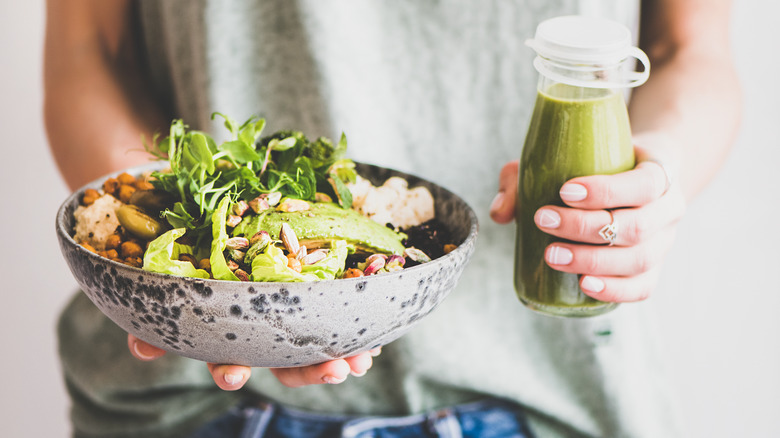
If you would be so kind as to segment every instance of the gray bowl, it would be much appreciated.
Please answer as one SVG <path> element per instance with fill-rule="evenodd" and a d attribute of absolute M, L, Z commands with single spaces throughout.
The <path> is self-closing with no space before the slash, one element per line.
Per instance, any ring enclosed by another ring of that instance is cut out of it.
<path fill-rule="evenodd" d="M 109 174 L 70 195 L 57 212 L 56 227 L 60 247 L 70 269 L 83 291 L 98 308 L 122 329 L 155 346 L 182 356 L 209 362 L 264 367 L 287 367 L 304 366 L 353 355 L 388 343 L 400 337 L 434 309 L 453 289 L 473 251 L 478 231 L 476 215 L 463 200 L 448 190 L 412 175 L 370 165 L 358 164 L 359 173 L 377 185 L 391 176 L 401 176 L 409 181 L 410 187 L 421 185 L 428 187 L 434 197 L 437 218 L 446 226 L 459 248 L 433 261 L 396 272 L 367 277 L 303 283 L 237 282 L 188 278 L 148 272 L 103 258 L 83 248 L 72 239 L 74 223 L 73 213 L 86 188 L 101 188 Z M 128 169 L 131 175 L 158 168 L 158 164 Z"/>

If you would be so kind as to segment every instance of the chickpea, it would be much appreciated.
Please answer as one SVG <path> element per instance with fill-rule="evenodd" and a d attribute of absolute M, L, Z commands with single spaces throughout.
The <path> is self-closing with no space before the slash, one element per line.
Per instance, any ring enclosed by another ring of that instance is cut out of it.
<path fill-rule="evenodd" d="M 451 244 L 445 244 L 443 248 L 445 254 L 447 254 L 451 252 L 456 249 L 457 249 L 457 245 Z"/>
<path fill-rule="evenodd" d="M 360 277 L 364 276 L 364 272 L 359 269 L 353 268 L 351 268 L 346 270 L 342 276 L 342 278 L 353 278 Z"/>
<path fill-rule="evenodd" d="M 125 258 L 124 263 L 130 266 L 141 268 L 143 265 L 143 261 L 141 257 L 129 257 Z"/>
<path fill-rule="evenodd" d="M 103 187 L 104 192 L 115 196 L 120 184 L 118 180 L 115 178 L 109 178 L 104 182 Z"/>
<path fill-rule="evenodd" d="M 123 257 L 127 258 L 128 257 L 142 257 L 144 252 L 141 246 L 137 242 L 131 241 L 127 241 L 122 243 L 120 247 L 120 251 Z"/>
<path fill-rule="evenodd" d="M 155 189 L 154 188 L 154 187 L 150 182 L 143 180 L 139 179 L 133 184 L 137 190 L 146 191 Z"/>
<path fill-rule="evenodd" d="M 93 189 L 86 189 L 83 197 L 82 200 L 83 205 L 88 206 L 95 202 L 100 196 L 99 192 L 97 190 Z"/>
<path fill-rule="evenodd" d="M 210 259 L 206 258 L 202 258 L 198 263 L 197 268 L 202 269 L 210 272 L 211 270 L 211 266 Z"/>
<path fill-rule="evenodd" d="M 136 179 L 135 177 L 125 172 L 123 172 L 117 176 L 117 179 L 121 185 L 131 185 L 135 183 Z"/>
<path fill-rule="evenodd" d="M 111 259 L 115 259 L 119 257 L 119 255 L 116 249 L 112 249 L 104 251 L 106 253 L 105 257 Z"/>
<path fill-rule="evenodd" d="M 118 193 L 118 198 L 124 203 L 129 203 L 132 196 L 136 189 L 134 186 L 124 184 L 119 186 Z"/>
<path fill-rule="evenodd" d="M 80 245 L 89 251 L 95 253 L 97 253 L 96 249 L 91 245 L 85 241 L 84 241 L 80 243 Z"/>
<path fill-rule="evenodd" d="M 111 234 L 107 239 L 105 244 L 105 248 L 108 249 L 114 249 L 114 250 L 119 248 L 122 242 L 121 240 L 121 236 L 118 234 Z"/>
<path fill-rule="evenodd" d="M 290 255 L 286 258 L 288 258 L 288 267 L 293 270 L 300 273 L 302 270 L 302 266 L 300 260 L 299 261 L 295 255 Z"/>

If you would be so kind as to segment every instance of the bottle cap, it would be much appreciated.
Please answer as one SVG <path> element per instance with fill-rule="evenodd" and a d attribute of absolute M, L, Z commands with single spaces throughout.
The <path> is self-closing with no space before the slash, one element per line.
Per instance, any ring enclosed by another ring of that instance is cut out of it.
<path fill-rule="evenodd" d="M 579 16 L 563 16 L 546 20 L 538 25 L 534 39 L 526 41 L 527 45 L 536 51 L 539 57 L 559 66 L 565 66 L 572 70 L 582 71 L 590 69 L 594 71 L 612 68 L 620 65 L 630 58 L 637 58 L 644 66 L 643 72 L 630 72 L 619 82 L 602 83 L 596 86 L 611 87 L 635 87 L 645 82 L 649 75 L 649 61 L 644 53 L 632 45 L 631 31 L 622 24 L 602 18 Z M 535 66 L 539 69 L 536 61 Z"/>

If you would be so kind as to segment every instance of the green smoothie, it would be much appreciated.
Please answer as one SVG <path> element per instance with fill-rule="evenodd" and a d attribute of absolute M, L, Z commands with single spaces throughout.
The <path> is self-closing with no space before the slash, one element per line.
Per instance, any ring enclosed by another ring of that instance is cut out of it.
<path fill-rule="evenodd" d="M 520 300 L 530 308 L 543 313 L 561 316 L 592 316 L 612 310 L 617 304 L 594 300 L 581 292 L 578 283 L 578 275 L 560 272 L 549 267 L 544 260 L 545 247 L 558 239 L 539 230 L 533 220 L 535 212 L 544 205 L 564 205 L 558 193 L 563 183 L 574 177 L 598 174 L 613 174 L 634 168 L 635 162 L 627 110 L 621 93 L 615 90 L 583 88 L 556 83 L 551 86 L 540 87 L 521 158 L 519 173 L 519 191 L 516 215 L 517 229 L 515 280 L 516 290 Z"/>

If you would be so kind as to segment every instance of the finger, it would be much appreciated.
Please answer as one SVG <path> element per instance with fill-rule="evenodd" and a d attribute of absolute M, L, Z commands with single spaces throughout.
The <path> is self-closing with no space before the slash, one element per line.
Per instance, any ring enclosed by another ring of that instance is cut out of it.
<path fill-rule="evenodd" d="M 640 163 L 632 170 L 612 175 L 599 175 L 580 177 L 567 181 L 561 188 L 559 192 L 561 199 L 569 206 L 586 209 L 609 209 L 623 207 L 637 207 L 645 205 L 662 196 L 667 188 L 667 177 L 661 166 L 654 162 L 646 161 Z"/>
<path fill-rule="evenodd" d="M 166 352 L 139 339 L 132 335 L 128 334 L 128 347 L 132 355 L 136 358 L 143 361 L 151 361 L 163 356 Z"/>
<path fill-rule="evenodd" d="M 635 302 L 642 301 L 650 297 L 657 285 L 659 280 L 661 270 L 659 266 L 644 273 L 634 276 L 629 277 L 589 276 L 582 276 L 580 280 L 580 286 L 583 292 L 595 299 L 608 302 Z"/>
<path fill-rule="evenodd" d="M 244 385 L 251 375 L 251 368 L 243 366 L 208 363 L 207 366 L 215 382 L 219 388 L 228 391 L 234 391 L 240 389 Z"/>
<path fill-rule="evenodd" d="M 563 242 L 557 242 L 550 245 L 545 249 L 544 259 L 551 268 L 564 272 L 600 276 L 634 276 L 648 271 L 660 265 L 666 254 L 671 247 L 674 239 L 673 227 L 661 232 L 654 238 L 631 247 L 610 247 L 578 244 Z"/>
<path fill-rule="evenodd" d="M 504 165 L 500 172 L 498 192 L 491 204 L 490 211 L 491 218 L 496 222 L 502 224 L 508 223 L 514 219 L 515 209 L 515 201 L 517 197 L 518 171 L 519 162 L 515 160 Z"/>
<path fill-rule="evenodd" d="M 373 364 L 373 358 L 370 352 L 366 352 L 345 359 L 350 367 L 350 374 L 357 377 L 363 376 L 370 369 Z"/>
<path fill-rule="evenodd" d="M 347 378 L 352 368 L 345 359 L 339 359 L 316 365 L 294 368 L 274 368 L 270 370 L 278 380 L 284 385 L 290 387 L 299 387 L 308 385 L 328 383 L 329 384 L 336 384 L 344 382 Z"/>
<path fill-rule="evenodd" d="M 598 233 L 608 224 L 616 224 L 617 236 L 613 245 L 624 246 L 632 246 L 653 238 L 656 234 L 670 225 L 678 222 L 683 216 L 685 209 L 685 204 L 683 196 L 664 196 L 656 201 L 639 208 L 615 209 L 610 212 L 605 210 L 587 210 L 553 206 L 544 206 L 535 212 L 534 221 L 539 229 L 556 237 L 572 241 L 593 244 L 603 244 L 608 242 Z"/>

